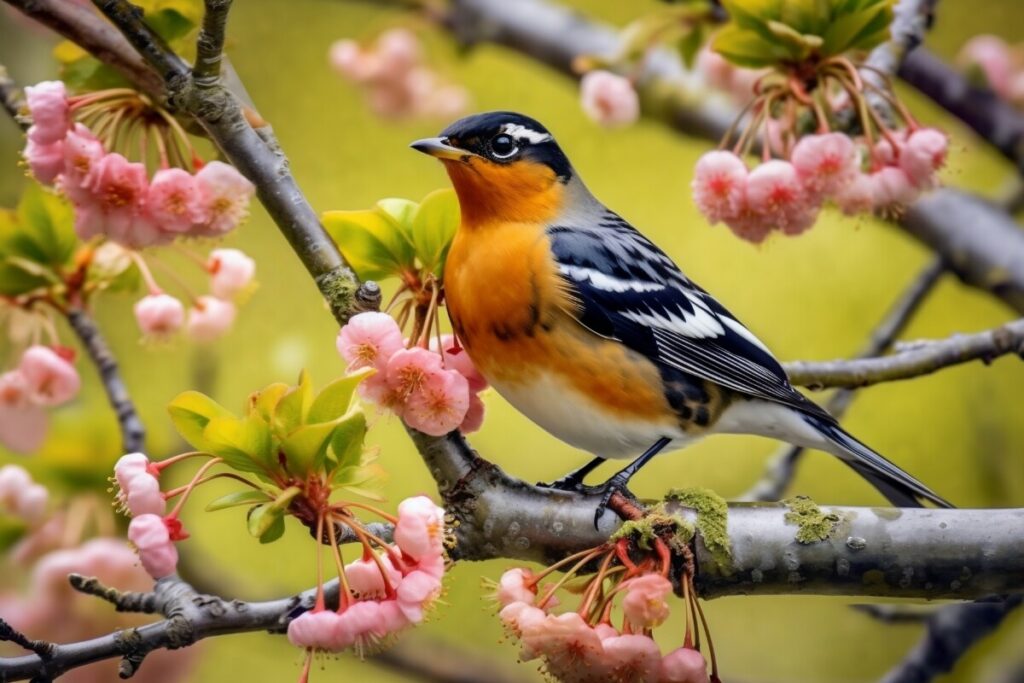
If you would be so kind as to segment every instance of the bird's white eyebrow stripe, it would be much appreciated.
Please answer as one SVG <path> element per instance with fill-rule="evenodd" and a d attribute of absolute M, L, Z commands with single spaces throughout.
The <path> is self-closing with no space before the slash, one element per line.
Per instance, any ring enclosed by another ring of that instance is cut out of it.
<path fill-rule="evenodd" d="M 535 144 L 547 141 L 551 139 L 551 135 L 533 130 L 520 124 L 515 124 L 509 123 L 502 126 L 502 132 L 503 132 L 517 139 L 525 139 L 531 143 Z"/>

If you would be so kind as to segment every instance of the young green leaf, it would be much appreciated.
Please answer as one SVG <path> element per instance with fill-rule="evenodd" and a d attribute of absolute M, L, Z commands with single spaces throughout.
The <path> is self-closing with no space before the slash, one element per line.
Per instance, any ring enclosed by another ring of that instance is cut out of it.
<path fill-rule="evenodd" d="M 276 507 L 271 503 L 265 503 L 251 508 L 248 515 L 247 526 L 249 533 L 253 536 L 259 538 L 263 537 L 273 526 L 279 522 L 283 522 L 284 510 Z"/>
<path fill-rule="evenodd" d="M 284 383 L 274 383 L 255 393 L 250 396 L 248 411 L 248 415 L 257 414 L 269 423 L 273 423 L 273 419 L 276 411 L 277 405 L 280 400 L 288 391 L 290 387 Z"/>
<path fill-rule="evenodd" d="M 281 450 L 286 456 L 289 472 L 294 475 L 305 476 L 322 468 L 327 449 L 332 435 L 337 425 L 337 421 L 315 424 L 308 424 L 300 427 L 283 439 L 281 443 Z"/>
<path fill-rule="evenodd" d="M 60 196 L 44 189 L 37 183 L 29 183 L 23 192 L 16 211 L 18 229 L 5 244 L 4 251 L 12 255 L 20 256 L 47 266 L 57 266 L 65 264 L 70 258 L 75 248 L 76 238 L 73 227 L 74 215 L 70 204 Z"/>
<path fill-rule="evenodd" d="M 205 510 L 209 512 L 222 510 L 237 506 L 250 505 L 256 503 L 265 503 L 271 500 L 270 495 L 262 490 L 251 490 L 236 491 L 223 496 L 213 501 L 206 506 Z"/>
<path fill-rule="evenodd" d="M 211 398 L 201 393 L 194 391 L 187 391 L 180 394 L 169 403 L 168 410 L 172 422 L 182 438 L 198 450 L 210 452 L 209 444 L 204 435 L 204 430 L 213 418 L 233 417 L 232 413 Z"/>
<path fill-rule="evenodd" d="M 224 459 L 226 464 L 237 470 L 260 473 L 271 473 L 277 468 L 270 428 L 259 416 L 249 416 L 242 418 L 228 416 L 211 418 L 203 431 L 203 438 L 207 444 L 209 452 Z"/>
<path fill-rule="evenodd" d="M 365 211 L 327 211 L 322 216 L 323 224 L 359 277 L 364 280 L 372 279 L 379 280 L 396 276 L 404 270 L 414 268 L 414 248 L 393 218 L 379 208 Z"/>
<path fill-rule="evenodd" d="M 460 210 L 457 198 L 452 189 L 442 189 L 431 193 L 426 196 L 412 215 L 412 240 L 422 266 L 439 278 L 443 275 L 442 269 L 447 253 L 460 222 Z"/>
<path fill-rule="evenodd" d="M 367 421 L 364 413 L 359 409 L 339 422 L 331 438 L 331 449 L 337 468 L 360 466 L 367 428 Z"/>
<path fill-rule="evenodd" d="M 347 413 L 351 405 L 353 396 L 358 385 L 365 379 L 375 372 L 374 368 L 367 367 L 352 372 L 332 382 L 322 389 L 313 401 L 309 411 L 308 422 L 313 423 L 327 422 L 335 420 Z"/>
<path fill-rule="evenodd" d="M 285 529 L 285 524 L 284 517 L 280 516 L 275 518 L 273 522 L 270 526 L 259 538 L 260 544 L 268 544 L 276 541 L 283 536 Z"/>
<path fill-rule="evenodd" d="M 313 399 L 313 390 L 309 374 L 306 370 L 302 370 L 297 385 L 289 389 L 277 402 L 273 420 L 274 429 L 282 439 L 306 422 Z"/>

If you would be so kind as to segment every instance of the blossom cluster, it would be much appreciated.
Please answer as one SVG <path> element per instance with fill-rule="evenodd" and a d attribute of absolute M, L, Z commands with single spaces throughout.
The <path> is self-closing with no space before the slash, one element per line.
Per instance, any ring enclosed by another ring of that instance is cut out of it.
<path fill-rule="evenodd" d="M 151 179 L 144 161 L 134 162 L 107 147 L 86 125 L 73 119 L 74 99 L 68 98 L 64 84 L 59 81 L 48 81 L 26 88 L 26 98 L 32 121 L 24 156 L 34 176 L 42 183 L 59 187 L 75 206 L 75 231 L 81 239 L 102 235 L 129 248 L 137 249 L 169 242 L 178 237 L 217 237 L 231 231 L 246 217 L 255 186 L 231 166 L 219 161 L 204 163 L 194 156 L 192 163 L 198 170 L 194 174 L 182 168 L 169 166 L 165 158 Z M 79 100 L 84 103 L 93 103 L 98 96 L 94 94 Z"/>
<path fill-rule="evenodd" d="M 920 193 L 937 185 L 936 174 L 945 162 L 948 145 L 947 135 L 933 128 L 919 128 L 889 134 L 869 149 L 843 133 L 833 132 L 803 136 L 793 147 L 788 159 L 769 159 L 750 170 L 738 155 L 729 151 L 715 151 L 704 154 L 698 161 L 691 187 L 697 208 L 713 223 L 724 222 L 739 236 L 754 243 L 762 242 L 771 232 L 777 230 L 789 235 L 799 234 L 813 226 L 824 203 L 830 200 L 847 215 L 873 211 L 897 211 L 914 201 Z"/>
<path fill-rule="evenodd" d="M 31 477 L 23 468 L 16 465 L 7 465 L 0 468 L 0 512 L 5 512 L 20 519 L 29 526 L 37 526 L 45 517 L 49 496 L 47 489 L 40 484 L 34 482 Z"/>
<path fill-rule="evenodd" d="M 580 98 L 583 111 L 590 119 L 603 126 L 610 128 L 622 127 L 633 123 L 638 119 L 640 112 L 639 98 L 631 80 L 625 77 L 606 70 L 596 69 L 583 74 L 580 84 Z"/>
<path fill-rule="evenodd" d="M 541 659 L 547 673 L 557 681 L 584 683 L 610 682 L 691 683 L 706 683 L 710 680 L 704 658 L 698 651 L 685 645 L 663 655 L 651 634 L 653 628 L 661 625 L 671 612 L 667 600 L 672 594 L 672 584 L 661 573 L 647 572 L 621 582 L 616 590 L 624 594 L 621 603 L 623 618 L 622 629 L 611 624 L 611 601 L 599 614 L 596 620 L 587 618 L 588 604 L 593 595 L 589 589 L 579 610 L 556 614 L 551 609 L 557 605 L 549 590 L 541 598 L 538 594 L 538 576 L 526 569 L 516 568 L 505 572 L 500 581 L 497 596 L 501 609 L 499 616 L 510 634 L 520 641 L 522 660 Z"/>
<path fill-rule="evenodd" d="M 358 85 L 364 90 L 369 106 L 376 114 L 390 118 L 417 117 L 453 118 L 466 110 L 469 103 L 468 93 L 463 87 L 446 82 L 432 69 L 423 63 L 422 47 L 416 35 L 405 28 L 394 28 L 381 33 L 370 47 L 364 47 L 355 41 L 346 39 L 336 41 L 329 50 L 329 63 L 341 76 Z"/>
<path fill-rule="evenodd" d="M 49 417 L 44 409 L 61 405 L 73 399 L 79 392 L 81 381 L 73 363 L 74 353 L 71 349 L 57 346 L 51 347 L 37 344 L 27 348 L 21 355 L 18 365 L 0 375 L 0 443 L 13 451 L 25 453 L 34 451 L 40 446 L 45 436 Z"/>
<path fill-rule="evenodd" d="M 442 335 L 427 348 L 416 346 L 408 349 L 400 328 L 394 319 L 385 313 L 369 312 L 356 315 L 341 329 L 337 338 L 337 349 L 350 370 L 369 367 L 377 371 L 359 386 L 360 395 L 399 416 L 411 427 L 430 435 L 441 436 L 455 429 L 468 433 L 480 429 L 484 415 L 484 405 L 478 394 L 487 387 L 487 383 L 451 335 Z"/>
<path fill-rule="evenodd" d="M 114 479 L 118 487 L 117 498 L 120 508 L 132 517 L 128 530 L 128 538 L 135 547 L 143 567 L 152 578 L 159 579 L 175 573 L 179 558 L 177 549 L 174 543 L 187 537 L 177 516 L 178 508 L 166 515 L 166 496 L 160 490 L 159 475 L 164 464 L 153 463 L 143 453 L 131 453 L 121 457 L 114 467 Z"/>
<path fill-rule="evenodd" d="M 287 634 L 291 644 L 311 651 L 337 652 L 351 648 L 362 654 L 375 648 L 391 635 L 423 621 L 425 613 L 441 593 L 445 566 L 443 541 L 444 533 L 444 510 L 423 495 L 400 502 L 394 532 L 394 542 L 376 551 L 365 545 L 362 557 L 339 568 L 342 589 L 337 610 L 327 609 L 321 592 L 313 609 L 300 615 L 289 623 Z"/>
<path fill-rule="evenodd" d="M 1010 46 L 1000 37 L 983 33 L 973 37 L 962 47 L 957 56 L 957 63 L 969 72 L 969 76 L 980 75 L 988 87 L 1000 97 L 1019 107 L 1024 107 L 1024 50 L 1020 45 Z"/>

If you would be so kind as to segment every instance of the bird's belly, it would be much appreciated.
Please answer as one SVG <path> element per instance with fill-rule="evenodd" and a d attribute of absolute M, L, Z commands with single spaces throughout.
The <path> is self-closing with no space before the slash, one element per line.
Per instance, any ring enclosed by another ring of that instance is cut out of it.
<path fill-rule="evenodd" d="M 510 404 L 555 437 L 573 446 L 605 458 L 630 458 L 636 456 L 661 438 L 666 436 L 673 439 L 672 448 L 680 447 L 692 439 L 671 420 L 658 419 L 654 416 L 647 418 L 614 410 L 598 404 L 590 397 L 582 393 L 559 375 L 552 373 L 537 373 L 530 380 L 510 382 L 496 380 L 492 385 Z"/>

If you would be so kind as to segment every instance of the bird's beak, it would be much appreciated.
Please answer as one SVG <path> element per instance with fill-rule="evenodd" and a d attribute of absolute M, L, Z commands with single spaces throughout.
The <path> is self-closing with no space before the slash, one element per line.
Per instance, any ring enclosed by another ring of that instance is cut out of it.
<path fill-rule="evenodd" d="M 474 156 L 471 152 L 457 148 L 447 144 L 446 138 L 436 137 L 422 139 L 411 143 L 410 147 L 416 150 L 440 159 L 460 160 L 468 156 Z"/>

